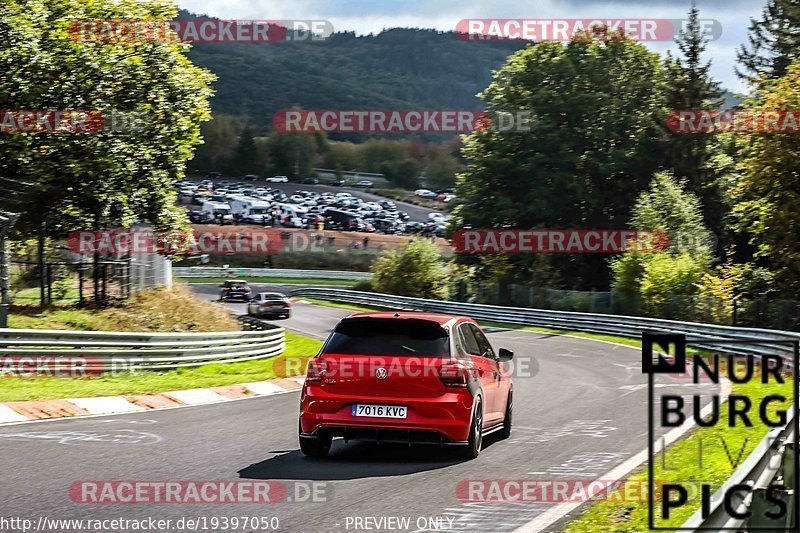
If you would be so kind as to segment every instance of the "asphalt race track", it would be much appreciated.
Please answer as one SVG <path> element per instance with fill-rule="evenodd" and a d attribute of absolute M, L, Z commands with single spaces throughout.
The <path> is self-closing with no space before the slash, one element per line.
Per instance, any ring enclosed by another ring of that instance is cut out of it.
<path fill-rule="evenodd" d="M 515 479 L 598 479 L 647 447 L 646 391 L 639 349 L 590 340 L 523 331 L 495 331 L 489 335 L 494 346 L 514 349 L 517 359 L 530 361 L 528 376 L 515 376 L 514 426 L 510 440 L 486 439 L 479 459 L 466 462 L 456 459 L 449 449 L 335 442 L 329 459 L 317 460 L 302 457 L 297 443 L 298 392 L 203 406 L 122 415 L 0 426 L 0 485 L 2 516 L 66 518 L 155 518 L 259 516 L 279 518 L 281 532 L 357 531 L 355 517 L 410 517 L 409 531 L 433 531 L 436 517 L 447 531 L 512 531 L 551 510 L 558 509 L 555 503 L 463 503 L 455 495 L 460 480 Z M 286 482 L 294 492 L 294 484 L 308 479 L 325 482 L 326 502 L 285 502 L 270 504 L 124 504 L 106 505 L 73 503 L 67 492 L 73 482 L 85 480 L 229 480 L 266 479 Z M 285 327 L 323 337 L 349 311 L 297 303 L 292 319 L 277 321 Z M 545 531 L 560 531 L 569 518 L 545 520 Z M 218 293 L 207 286 L 195 286 L 195 290 L 213 297 Z M 434 518 L 431 527 L 416 527 L 419 519 Z M 687 393 L 682 383 L 674 383 L 675 389 Z M 233 308 L 243 310 L 243 304 L 228 304 Z"/>

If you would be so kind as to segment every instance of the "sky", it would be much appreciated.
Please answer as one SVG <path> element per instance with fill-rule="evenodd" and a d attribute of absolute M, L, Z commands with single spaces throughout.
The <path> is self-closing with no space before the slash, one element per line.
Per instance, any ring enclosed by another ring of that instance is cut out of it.
<path fill-rule="evenodd" d="M 434 28 L 440 30 L 454 30 L 459 20 L 466 19 L 550 19 L 685 19 L 692 0 L 536 0 L 528 3 L 520 0 L 374 0 L 178 0 L 179 7 L 196 13 L 227 19 L 314 20 L 323 19 L 331 22 L 336 31 L 354 31 L 358 34 L 377 33 L 386 28 L 401 27 Z M 727 89 L 736 92 L 746 92 L 746 85 L 735 76 L 736 49 L 746 41 L 750 18 L 759 18 L 766 0 L 697 0 L 701 19 L 714 19 L 720 23 L 722 32 L 719 38 L 709 43 L 705 58 L 712 61 L 712 76 Z M 677 48 L 673 43 L 651 42 L 645 45 L 660 53 Z"/>

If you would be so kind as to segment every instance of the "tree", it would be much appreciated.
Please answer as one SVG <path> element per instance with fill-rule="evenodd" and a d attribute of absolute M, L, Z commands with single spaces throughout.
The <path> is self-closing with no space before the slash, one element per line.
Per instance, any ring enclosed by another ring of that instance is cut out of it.
<path fill-rule="evenodd" d="M 241 174 L 260 173 L 260 169 L 257 168 L 258 156 L 256 144 L 253 131 L 250 127 L 245 127 L 240 134 L 235 153 L 231 166 L 235 173 Z"/>
<path fill-rule="evenodd" d="M 192 162 L 192 167 L 210 171 L 217 171 L 227 166 L 229 159 L 233 156 L 236 149 L 236 124 L 233 117 L 219 113 L 213 113 L 213 119 L 201 125 L 202 144 L 198 147 L 195 157 Z"/>
<path fill-rule="evenodd" d="M 441 260 L 440 254 L 436 245 L 425 239 L 414 239 L 408 243 L 402 251 L 398 252 L 393 250 L 385 252 L 374 262 L 372 269 L 373 274 L 372 285 L 377 292 L 423 298 L 444 299 L 448 296 L 447 281 L 447 271 Z"/>
<path fill-rule="evenodd" d="M 419 184 L 419 177 L 421 170 L 421 163 L 413 159 L 407 158 L 399 161 L 387 161 L 380 166 L 380 172 L 384 174 L 387 180 L 393 185 L 400 188 L 409 189 L 415 189 Z"/>
<path fill-rule="evenodd" d="M 432 147 L 429 151 L 429 158 L 424 171 L 425 175 L 425 184 L 436 189 L 440 189 L 455 186 L 455 176 L 460 168 L 459 160 L 446 150 L 446 148 Z"/>
<path fill-rule="evenodd" d="M 756 251 L 756 258 L 773 271 L 777 287 L 785 298 L 800 298 L 800 211 L 800 157 L 800 138 L 795 133 L 739 133 L 739 160 L 740 180 L 734 192 L 735 210 L 740 230 L 751 237 L 750 241 Z M 758 89 L 763 98 L 749 104 L 753 110 L 800 110 L 800 59 L 789 65 L 784 76 L 776 79 L 767 79 L 759 84 Z"/>
<path fill-rule="evenodd" d="M 630 226 L 636 230 L 664 232 L 669 238 L 669 248 L 662 252 L 630 252 L 611 260 L 611 268 L 614 275 L 612 289 L 627 295 L 641 295 L 646 312 L 660 315 L 672 295 L 696 295 L 703 276 L 709 271 L 713 256 L 711 235 L 703 223 L 701 204 L 697 196 L 685 190 L 685 182 L 678 181 L 670 173 L 657 173 L 648 188 L 640 194 L 634 206 Z"/>
<path fill-rule="evenodd" d="M 268 168 L 268 173 L 274 175 L 284 175 L 297 178 L 311 174 L 312 163 L 317 153 L 317 143 L 314 135 L 310 134 L 272 132 L 267 138 L 265 143 L 269 159 Z"/>
<path fill-rule="evenodd" d="M 719 109 L 721 103 L 720 98 L 723 93 L 718 82 L 713 81 L 710 76 L 711 61 L 703 62 L 702 56 L 706 49 L 707 41 L 700 26 L 698 9 L 693 5 L 689 13 L 688 22 L 685 32 L 681 32 L 677 42 L 681 57 L 675 59 L 669 54 L 666 61 L 669 82 L 667 93 L 667 101 L 670 110 L 679 110 Z M 673 133 L 669 146 L 669 161 L 668 165 L 679 179 L 685 178 L 691 191 L 700 197 L 704 212 L 705 222 L 719 234 L 722 230 L 723 207 L 716 176 L 708 163 L 718 145 L 709 135 L 696 135 L 681 133 Z"/>
<path fill-rule="evenodd" d="M 531 132 L 478 131 L 464 138 L 462 154 L 469 168 L 457 178 L 457 194 L 461 203 L 455 208 L 451 228 L 515 228 L 602 229 L 624 227 L 637 194 L 646 187 L 652 176 L 664 163 L 664 72 L 660 57 L 628 39 L 603 42 L 540 43 L 510 56 L 505 66 L 495 73 L 494 81 L 482 96 L 489 109 L 529 110 L 535 118 Z M 561 273 L 565 285 L 576 288 L 608 287 L 608 266 L 599 254 L 569 255 L 549 255 L 549 263 Z M 521 254 L 512 256 L 517 280 L 526 281 L 534 275 L 534 258 Z M 472 256 L 459 258 L 482 265 L 482 258 Z"/>
<path fill-rule="evenodd" d="M 349 142 L 339 142 L 330 144 L 330 149 L 325 157 L 324 164 L 326 168 L 348 171 L 359 170 L 363 168 L 363 161 L 360 151 L 360 146 Z"/>
<path fill-rule="evenodd" d="M 208 120 L 211 74 L 193 65 L 186 57 L 188 45 L 177 43 L 124 43 L 83 41 L 70 34 L 71 24 L 80 19 L 143 19 L 167 21 L 176 16 L 177 10 L 167 4 L 124 0 L 5 0 L 0 7 L 0 109 L 45 110 L 94 109 L 109 117 L 127 113 L 137 119 L 137 127 L 121 131 L 104 130 L 92 133 L 4 133 L 0 139 L 0 177 L 19 178 L 36 185 L 17 202 L 23 213 L 16 227 L 17 236 L 43 235 L 62 236 L 70 229 L 118 226 L 129 227 L 135 220 L 147 220 L 157 229 L 177 229 L 186 223 L 184 210 L 176 206 L 172 182 L 184 176 L 185 164 L 200 141 L 200 123 Z"/>
<path fill-rule="evenodd" d="M 737 58 L 742 67 L 736 71 L 740 77 L 755 82 L 760 78 L 777 78 L 783 76 L 792 62 L 799 57 L 800 51 L 800 0 L 768 0 L 759 20 L 751 19 L 747 46 L 742 45 L 737 52 Z"/>

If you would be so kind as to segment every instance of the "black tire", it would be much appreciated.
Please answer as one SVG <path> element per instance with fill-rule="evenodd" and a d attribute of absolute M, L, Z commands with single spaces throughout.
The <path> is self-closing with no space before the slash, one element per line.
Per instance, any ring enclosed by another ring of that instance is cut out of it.
<path fill-rule="evenodd" d="M 305 456 L 317 458 L 322 458 L 327 456 L 331 448 L 332 438 L 330 435 L 324 435 L 320 436 L 318 431 L 317 437 L 299 437 L 300 449 Z"/>
<path fill-rule="evenodd" d="M 506 439 L 510 437 L 511 433 L 512 426 L 513 408 L 513 391 L 509 391 L 506 410 L 502 429 L 498 431 L 498 436 L 502 439 Z"/>
<path fill-rule="evenodd" d="M 482 445 L 482 433 L 483 413 L 482 402 L 480 399 L 476 405 L 475 411 L 473 414 L 470 426 L 470 431 L 467 444 L 462 450 L 462 456 L 466 459 L 476 459 L 480 453 Z"/>

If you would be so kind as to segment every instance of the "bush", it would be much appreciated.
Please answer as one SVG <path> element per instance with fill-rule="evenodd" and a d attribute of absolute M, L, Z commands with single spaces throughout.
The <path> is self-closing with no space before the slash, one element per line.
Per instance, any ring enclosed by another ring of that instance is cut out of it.
<path fill-rule="evenodd" d="M 414 239 L 408 243 L 402 251 L 398 252 L 394 251 L 384 252 L 375 263 L 372 269 L 373 275 L 372 284 L 376 292 L 422 298 L 446 299 L 448 294 L 447 286 L 448 282 L 447 270 L 443 264 L 437 246 L 426 239 Z"/>
<path fill-rule="evenodd" d="M 114 322 L 119 331 L 191 332 L 236 331 L 241 329 L 238 323 L 224 307 L 200 300 L 186 286 L 178 285 L 171 289 L 159 289 L 144 291 L 135 295 L 118 306 L 100 312 Z"/>
<path fill-rule="evenodd" d="M 364 292 L 375 292 L 371 280 L 362 280 L 353 285 L 350 289 L 352 290 Z"/>

